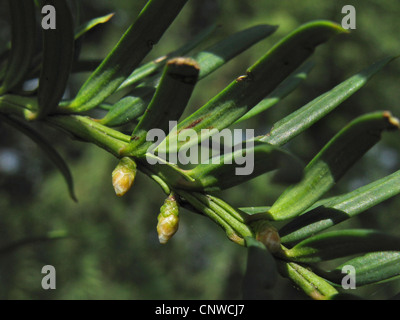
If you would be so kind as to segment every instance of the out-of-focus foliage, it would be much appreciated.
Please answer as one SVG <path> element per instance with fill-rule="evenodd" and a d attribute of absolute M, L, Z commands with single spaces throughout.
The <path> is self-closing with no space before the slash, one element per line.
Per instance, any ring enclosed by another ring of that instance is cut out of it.
<path fill-rule="evenodd" d="M 4 299 L 237 299 L 242 297 L 242 280 L 246 254 L 245 249 L 226 241 L 225 237 L 209 220 L 182 210 L 179 233 L 164 247 L 158 243 L 156 230 L 157 216 L 164 199 L 156 186 L 146 177 L 140 174 L 136 177 L 136 187 L 121 200 L 113 192 L 110 173 L 116 164 L 114 159 L 95 147 L 74 142 L 60 146 L 59 151 L 66 156 L 72 167 L 79 203 L 73 203 L 65 192 L 62 179 L 32 143 L 1 124 L 0 130 L 0 251 L 0 297 Z M 300 24 L 314 19 L 329 19 L 340 23 L 343 16 L 341 10 L 344 5 L 353 4 L 357 11 L 357 28 L 348 36 L 338 38 L 317 51 L 316 58 L 317 66 L 307 81 L 284 101 L 263 115 L 242 123 L 240 127 L 255 128 L 257 133 L 265 134 L 271 124 L 373 62 L 386 56 L 400 54 L 400 44 L 398 39 L 400 4 L 391 0 L 338 1 L 296 0 L 269 1 L 213 0 L 191 0 L 148 58 L 151 59 L 173 50 L 195 35 L 204 27 L 215 21 L 221 25 L 216 34 L 205 46 L 242 29 L 261 23 L 275 24 L 280 26 L 276 33 L 226 65 L 217 73 L 199 84 L 191 101 L 188 113 L 202 105 L 228 84 L 232 78 L 239 76 L 277 41 Z M 398 87 L 400 63 L 396 61 L 375 76 L 366 87 L 340 106 L 338 111 L 327 117 L 290 143 L 291 149 L 305 160 L 316 153 L 330 138 L 350 120 L 363 113 L 386 109 L 399 114 L 400 91 Z M 136 17 L 146 0 L 86 1 L 81 1 L 87 19 L 115 12 L 111 22 L 90 32 L 82 49 L 82 57 L 102 58 L 113 46 L 129 22 L 131 15 Z M 400 147 L 400 142 L 388 137 L 383 139 L 384 143 L 372 149 L 363 159 L 335 188 L 335 193 L 345 192 L 382 177 L 399 168 L 400 159 L 393 150 Z M 237 206 L 264 205 L 272 203 L 286 186 L 268 185 L 269 175 L 263 176 L 234 189 L 224 191 L 224 198 Z M 357 227 L 394 230 L 399 222 L 398 211 L 400 201 L 398 197 L 371 209 L 369 213 L 337 227 Z M 362 292 L 372 299 L 389 298 L 400 290 L 400 283 L 394 282 L 381 287 L 377 292 L 374 286 L 363 288 Z M 22 239 L 40 237 L 54 231 L 65 231 L 69 237 L 51 241 L 37 241 L 9 251 L 3 249 Z M 55 266 L 57 273 L 57 289 L 45 291 L 41 287 L 42 267 L 49 264 Z M 0 1 L 0 49 L 6 47 L 8 30 L 7 19 L 3 12 L 4 1 Z M 285 280 L 280 280 L 275 298 L 299 298 Z M 87 75 L 76 75 L 69 90 L 75 93 Z M 61 138 L 58 133 L 49 130 L 48 134 L 54 142 Z"/>

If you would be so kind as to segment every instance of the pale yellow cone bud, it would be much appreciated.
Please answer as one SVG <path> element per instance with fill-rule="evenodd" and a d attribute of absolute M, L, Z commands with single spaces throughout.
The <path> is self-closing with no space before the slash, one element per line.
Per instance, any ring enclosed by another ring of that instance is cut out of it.
<path fill-rule="evenodd" d="M 268 250 L 272 253 L 276 253 L 280 251 L 281 249 L 281 242 L 279 234 L 276 228 L 272 226 L 266 221 L 260 221 L 257 225 L 255 229 L 256 233 L 256 239 L 265 245 Z"/>
<path fill-rule="evenodd" d="M 157 231 L 160 244 L 166 244 L 171 237 L 177 232 L 179 225 L 179 208 L 175 196 L 171 193 L 164 203 L 160 210 L 160 215 L 159 213 L 158 218 Z"/>
<path fill-rule="evenodd" d="M 120 161 L 112 173 L 112 181 L 115 192 L 117 196 L 121 197 L 130 189 L 133 184 L 137 170 L 135 161 L 128 157 L 123 157 Z"/>

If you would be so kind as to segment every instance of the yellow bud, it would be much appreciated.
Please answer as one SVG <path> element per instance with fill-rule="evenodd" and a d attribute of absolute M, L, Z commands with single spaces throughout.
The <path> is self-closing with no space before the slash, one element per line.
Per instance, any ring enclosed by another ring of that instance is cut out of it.
<path fill-rule="evenodd" d="M 158 236 L 160 244 L 166 244 L 171 237 L 177 232 L 179 225 L 179 218 L 176 216 L 172 215 L 168 217 L 162 217 L 162 218 L 158 220 L 157 229 Z"/>
<path fill-rule="evenodd" d="M 136 164 L 133 159 L 127 157 L 123 157 L 120 161 L 112 173 L 112 181 L 115 192 L 117 196 L 121 197 L 130 189 L 133 184 L 135 177 L 137 169 L 136 168 Z"/>
<path fill-rule="evenodd" d="M 157 231 L 160 244 L 166 244 L 171 237 L 177 232 L 179 225 L 179 208 L 175 197 L 173 193 L 171 193 L 164 203 L 160 210 L 160 215 L 159 213 L 158 218 Z"/>

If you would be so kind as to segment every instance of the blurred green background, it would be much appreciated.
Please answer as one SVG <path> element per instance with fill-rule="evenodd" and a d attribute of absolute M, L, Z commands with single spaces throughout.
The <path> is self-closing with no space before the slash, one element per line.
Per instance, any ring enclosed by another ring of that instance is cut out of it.
<path fill-rule="evenodd" d="M 59 132 L 46 128 L 40 128 L 67 160 L 74 175 L 78 204 L 70 200 L 62 177 L 31 141 L 0 122 L 0 299 L 241 299 L 242 281 L 246 263 L 246 250 L 230 242 L 219 228 L 204 217 L 182 210 L 179 231 L 167 245 L 159 245 L 156 232 L 157 215 L 165 197 L 160 188 L 142 174 L 138 174 L 133 189 L 123 198 L 116 198 L 111 183 L 111 172 L 116 164 L 116 159 L 96 147 L 71 140 Z M 193 37 L 203 28 L 216 21 L 220 27 L 204 47 L 235 32 L 257 24 L 279 25 L 278 32 L 256 45 L 201 82 L 197 87 L 187 112 L 197 109 L 253 64 L 277 41 L 302 23 L 318 19 L 328 19 L 340 23 L 343 17 L 341 10 L 344 5 L 354 5 L 357 11 L 357 28 L 350 35 L 338 37 L 317 50 L 314 59 L 316 66 L 307 80 L 291 95 L 272 109 L 244 123 L 242 127 L 253 128 L 260 134 L 266 133 L 274 122 L 381 58 L 399 54 L 400 2 L 391 0 L 362 1 L 272 0 L 191 0 L 145 61 L 155 58 L 171 51 Z M 376 110 L 389 110 L 400 116 L 399 61 L 394 61 L 371 80 L 368 85 L 340 106 L 337 110 L 290 143 L 288 147 L 304 161 L 308 161 L 343 126 L 358 115 Z M 86 36 L 81 55 L 87 58 L 102 58 L 107 54 L 146 2 L 142 0 L 82 0 L 86 20 L 115 11 L 115 15 L 109 23 L 99 26 Z M 400 161 L 400 135 L 387 136 L 357 164 L 329 194 L 346 192 L 398 170 Z M 271 184 L 271 175 L 265 175 L 243 185 L 223 192 L 223 198 L 237 206 L 270 205 L 284 189 L 284 185 Z M 353 227 L 374 228 L 398 234 L 400 198 L 396 197 L 337 227 Z M 354 292 L 370 299 L 387 299 L 400 291 L 400 282 L 395 282 L 358 289 Z M 300 299 L 306 297 L 285 279 L 279 279 L 273 295 L 277 299 Z M 53 265 L 57 272 L 57 290 L 43 290 L 41 269 L 44 265 Z M 2 48 L 9 38 L 8 14 L 5 9 L 5 1 L 0 0 L 0 39 Z M 74 94 L 89 74 L 79 74 L 71 78 L 70 94 Z M 43 239 L 46 235 L 55 236 L 68 234 L 68 238 L 50 241 Z"/>

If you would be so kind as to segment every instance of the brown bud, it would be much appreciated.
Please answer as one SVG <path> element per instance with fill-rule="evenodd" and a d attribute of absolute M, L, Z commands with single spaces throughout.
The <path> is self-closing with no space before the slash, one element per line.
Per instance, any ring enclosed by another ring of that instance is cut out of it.
<path fill-rule="evenodd" d="M 255 228 L 256 234 L 256 239 L 264 244 L 271 253 L 276 253 L 280 251 L 281 249 L 281 242 L 280 237 L 276 228 L 272 226 L 266 221 L 262 221 L 257 224 Z"/>

